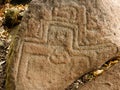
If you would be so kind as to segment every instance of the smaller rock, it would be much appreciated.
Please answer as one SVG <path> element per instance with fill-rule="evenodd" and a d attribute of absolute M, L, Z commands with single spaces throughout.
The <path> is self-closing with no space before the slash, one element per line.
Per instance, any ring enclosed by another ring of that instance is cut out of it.
<path fill-rule="evenodd" d="M 3 23 L 4 27 L 8 28 L 12 28 L 19 24 L 20 23 L 22 18 L 28 7 L 28 5 L 23 6 L 25 5 L 18 5 L 13 7 L 12 5 L 10 8 L 9 5 L 10 7 L 9 3 L 7 7 L 9 7 L 9 8 L 6 8 L 5 11 L 5 17 Z"/>
<path fill-rule="evenodd" d="M 93 74 L 94 76 L 98 76 L 102 74 L 104 71 L 105 70 L 96 70 L 98 71 L 94 71 Z"/>

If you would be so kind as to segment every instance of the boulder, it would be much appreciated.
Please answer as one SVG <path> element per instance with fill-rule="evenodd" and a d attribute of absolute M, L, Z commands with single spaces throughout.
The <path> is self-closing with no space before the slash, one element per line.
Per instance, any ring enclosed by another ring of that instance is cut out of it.
<path fill-rule="evenodd" d="M 61 0 L 33 0 L 30 4 L 29 9 L 23 19 L 21 24 L 13 30 L 13 38 L 8 56 L 7 71 L 6 90 L 64 90 L 72 83 L 78 78 L 84 74 L 90 71 L 98 68 L 102 65 L 108 60 L 119 55 L 120 49 L 119 51 L 120 41 L 120 16 L 119 18 L 120 12 L 120 4 L 119 0 Z M 91 90 L 96 90 L 95 88 Z"/>

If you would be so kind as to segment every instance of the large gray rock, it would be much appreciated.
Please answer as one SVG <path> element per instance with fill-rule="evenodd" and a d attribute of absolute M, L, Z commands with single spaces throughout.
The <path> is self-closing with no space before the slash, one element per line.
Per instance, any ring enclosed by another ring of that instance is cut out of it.
<path fill-rule="evenodd" d="M 11 45 L 11 50 L 9 51 L 8 60 L 7 73 L 6 90 L 63 90 L 75 80 L 79 77 L 85 73 L 95 69 L 99 67 L 108 60 L 119 55 L 120 35 L 120 29 L 119 4 L 118 0 L 114 1 L 115 0 L 33 0 L 30 5 L 29 10 L 23 20 L 21 25 L 15 30 L 17 34 L 15 36 Z"/>

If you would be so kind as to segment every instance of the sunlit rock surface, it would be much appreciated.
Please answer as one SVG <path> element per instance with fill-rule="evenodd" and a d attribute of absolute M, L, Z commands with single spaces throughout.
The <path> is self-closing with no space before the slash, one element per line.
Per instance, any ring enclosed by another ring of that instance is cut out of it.
<path fill-rule="evenodd" d="M 120 21 L 119 12 L 119 2 L 111 0 L 54 0 L 33 0 L 30 4 L 29 9 L 24 18 L 20 26 L 16 30 L 13 41 L 11 45 L 11 49 L 9 52 L 8 58 L 6 90 L 63 90 L 75 80 L 83 74 L 99 67 L 108 60 L 114 57 L 119 55 L 120 35 Z M 95 89 L 89 89 L 90 90 L 97 90 Z M 100 88 L 103 89 L 103 87 Z M 113 76 L 114 78 L 114 73 Z"/>

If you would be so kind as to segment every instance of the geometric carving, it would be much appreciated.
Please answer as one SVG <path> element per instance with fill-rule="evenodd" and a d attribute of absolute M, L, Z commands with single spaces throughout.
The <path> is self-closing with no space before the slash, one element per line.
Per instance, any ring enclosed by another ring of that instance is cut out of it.
<path fill-rule="evenodd" d="M 52 17 L 51 16 L 53 17 L 46 20 L 43 19 L 38 22 L 32 18 L 30 20 L 29 19 L 30 23 L 28 22 L 28 28 L 26 32 L 26 36 L 25 38 L 26 42 L 31 42 L 44 44 L 48 44 L 50 46 L 60 46 L 64 47 L 65 51 L 66 49 L 68 53 L 69 51 L 69 54 L 76 53 L 78 56 L 79 52 L 78 50 L 74 52 L 73 49 L 73 48 L 78 49 L 80 44 L 82 44 L 81 41 L 84 37 L 86 18 L 85 11 L 85 7 L 83 6 L 76 6 L 68 5 L 64 5 L 60 7 L 54 7 L 52 11 L 51 10 L 51 15 L 48 17 Z M 33 23 L 33 24 L 31 23 L 32 21 Z M 47 12 L 46 10 L 45 12 Z"/>
<path fill-rule="evenodd" d="M 85 73 L 93 69 L 97 66 L 102 65 L 103 62 L 113 55 L 117 53 L 117 51 L 116 47 L 114 47 L 113 43 L 105 43 L 102 40 L 103 44 L 96 43 L 94 46 L 94 44 L 88 45 L 90 44 L 86 44 L 86 40 L 89 40 L 89 36 L 95 34 L 90 32 L 88 37 L 88 33 L 86 27 L 87 16 L 86 13 L 86 6 L 75 4 L 76 3 L 70 4 L 63 4 L 57 5 L 43 4 L 45 5 L 40 4 L 40 5 L 35 3 L 35 6 L 33 3 L 34 9 L 31 6 L 30 9 L 32 13 L 28 12 L 27 11 L 28 16 L 25 17 L 29 20 L 23 22 L 27 24 L 25 29 L 25 36 L 24 34 L 19 47 L 19 51 L 16 51 L 17 53 L 15 60 L 16 61 L 15 66 L 16 67 L 14 76 L 15 78 L 16 90 L 63 90 L 78 77 L 84 73 Z M 95 39 L 99 41 L 99 37 Z M 44 0 L 47 2 L 50 0 Z M 30 15 L 30 18 L 27 17 Z M 98 60 L 99 57 L 99 62 Z"/>
<path fill-rule="evenodd" d="M 30 25 L 32 24 L 29 24 L 27 34 L 27 38 L 31 41 L 35 41 L 43 43 L 47 43 L 47 37 L 50 37 L 47 35 L 51 34 L 49 33 L 50 28 L 54 28 L 52 27 L 55 26 L 59 28 L 61 27 L 61 29 L 69 28 L 71 31 L 74 38 L 73 38 L 75 42 L 72 43 L 76 45 L 81 43 L 77 41 L 81 41 L 80 39 L 84 37 L 85 27 L 86 20 L 85 9 L 82 5 L 82 8 L 81 6 L 75 7 L 76 6 L 71 6 L 65 5 L 67 6 L 56 7 L 51 11 L 52 13 L 52 19 L 48 20 L 40 20 L 39 24 L 33 19 L 28 20 L 31 22 L 29 23 L 33 22 L 35 24 Z M 35 30 L 31 30 L 31 28 L 33 29 Z M 32 35 L 32 39 L 30 38 Z M 68 32 L 67 29 L 66 31 Z"/>
<path fill-rule="evenodd" d="M 47 79 L 49 80 L 44 80 L 45 82 L 44 84 L 46 85 L 52 84 L 56 82 L 55 79 L 61 79 L 66 77 L 60 77 L 56 74 L 60 74 L 64 73 L 62 72 L 69 73 L 65 70 L 60 68 L 63 67 L 68 67 L 71 63 L 72 56 L 77 55 L 79 55 L 78 57 L 80 57 L 80 54 L 79 50 L 78 50 L 80 42 L 81 36 L 79 38 L 79 35 L 82 35 L 82 39 L 85 30 L 83 28 L 85 24 L 85 8 L 80 6 L 74 6 L 64 5 L 60 7 L 54 7 L 52 11 L 51 12 L 50 10 L 51 14 L 47 19 L 40 19 L 39 22 L 33 18 L 29 19 L 28 22 L 28 26 L 25 35 L 25 42 L 23 42 L 22 51 L 19 59 L 20 61 L 18 67 L 19 65 L 19 67 L 16 80 L 19 82 L 17 83 L 25 83 L 26 87 L 31 89 L 29 85 L 31 83 L 33 83 L 33 87 L 37 89 L 42 90 L 49 90 L 46 88 L 51 88 L 48 86 L 45 87 L 41 81 L 31 82 L 32 81 L 33 81 L 32 77 L 34 77 L 34 79 L 40 79 L 36 77 L 40 77 L 39 74 L 42 77 L 48 77 L 43 75 L 46 71 L 45 67 L 48 67 L 52 69 L 52 70 L 49 72 L 48 73 L 52 75 L 53 71 L 55 73 L 56 77 L 50 78 Z M 85 61 L 86 65 L 89 65 L 89 59 L 87 56 Z M 22 90 L 27 88 L 22 88 L 25 86 L 17 85 L 19 86 L 15 88 L 19 88 L 22 87 L 21 90 Z M 23 67 L 24 65 L 24 70 L 19 70 Z M 57 67 L 55 71 L 54 69 L 51 68 L 55 68 L 55 65 Z M 62 69 L 59 72 L 59 73 L 57 71 L 58 69 Z M 47 12 L 46 9 L 43 13 L 43 14 Z M 76 61 L 79 62 L 80 58 Z M 27 81 L 29 81 L 29 82 L 26 86 Z M 82 63 L 79 65 L 83 65 Z M 23 72 L 25 73 L 21 73 L 21 71 Z M 20 81 L 24 79 L 24 81 Z M 41 64 L 44 63 L 44 65 Z M 68 70 L 70 69 L 69 67 Z M 77 69 L 72 69 L 75 70 Z M 23 77 L 20 76 L 22 75 Z M 39 87 L 41 88 L 37 88 L 38 87 Z M 53 89 L 48 89 L 51 90 Z"/>

